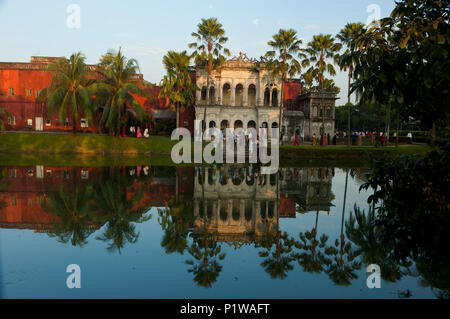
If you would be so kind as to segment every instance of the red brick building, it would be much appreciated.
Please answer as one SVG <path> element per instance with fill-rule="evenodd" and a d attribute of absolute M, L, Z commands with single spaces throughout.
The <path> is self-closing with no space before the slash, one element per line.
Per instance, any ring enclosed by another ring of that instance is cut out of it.
<path fill-rule="evenodd" d="M 70 114 L 62 123 L 56 113 L 48 115 L 46 105 L 47 104 L 37 101 L 37 97 L 42 89 L 50 85 L 53 74 L 47 70 L 48 64 L 59 59 L 55 57 L 38 57 L 32 56 L 30 62 L 0 62 L 0 107 L 9 112 L 11 116 L 3 116 L 2 119 L 6 126 L 6 129 L 12 131 L 66 131 L 70 132 L 72 129 L 72 118 Z M 146 112 L 155 120 L 157 127 L 159 121 L 165 121 L 171 125 L 175 126 L 176 113 L 162 100 L 157 97 L 161 88 L 155 85 L 151 89 L 145 88 L 153 98 L 149 100 L 142 96 L 135 96 Z M 99 116 L 98 113 L 93 123 L 88 123 L 88 121 L 80 116 L 77 125 L 77 131 L 96 133 L 99 131 L 98 122 Z M 188 109 L 180 114 L 180 126 L 184 126 L 190 128 L 193 132 L 193 111 Z M 143 75 L 139 73 L 138 78 L 143 81 Z M 90 67 L 96 67 L 92 64 Z M 195 71 L 192 76 L 195 77 Z"/>

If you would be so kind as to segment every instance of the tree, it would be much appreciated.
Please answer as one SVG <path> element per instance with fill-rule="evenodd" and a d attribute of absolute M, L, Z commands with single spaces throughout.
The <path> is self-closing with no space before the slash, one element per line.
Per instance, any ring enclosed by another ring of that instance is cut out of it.
<path fill-rule="evenodd" d="M 67 115 L 71 113 L 72 119 L 72 131 L 76 134 L 76 125 L 80 115 L 84 115 L 88 121 L 93 121 L 93 110 L 89 95 L 89 87 L 92 81 L 87 78 L 90 72 L 88 67 L 85 63 L 85 57 L 80 51 L 71 55 L 69 59 L 65 58 L 60 58 L 54 63 L 49 64 L 48 70 L 54 73 L 52 79 L 50 86 L 42 90 L 38 98 L 47 102 L 47 112 L 49 117 L 54 113 L 55 109 L 58 110 L 59 120 L 64 123 Z"/>
<path fill-rule="evenodd" d="M 332 260 L 335 261 L 328 266 L 327 271 L 332 281 L 339 285 L 343 285 L 347 286 L 350 285 L 350 280 L 358 277 L 354 272 L 354 271 L 361 268 L 361 264 L 359 261 L 355 260 L 358 254 L 351 250 L 351 243 L 345 241 L 344 230 L 345 211 L 347 194 L 348 176 L 349 173 L 347 169 L 346 174 L 344 196 L 343 207 L 341 219 L 341 224 L 340 237 L 335 241 L 335 245 L 328 248 L 326 253 L 330 256 L 333 256 Z"/>
<path fill-rule="evenodd" d="M 122 179 L 120 170 L 116 169 L 108 173 L 96 188 L 94 199 L 95 199 L 95 209 L 99 215 L 99 219 L 106 223 L 106 227 L 102 235 L 95 238 L 106 242 L 111 241 L 108 247 L 108 251 L 121 251 L 127 242 L 132 244 L 136 243 L 140 234 L 136 232 L 134 223 L 142 223 L 149 220 L 153 215 L 145 213 L 150 211 L 150 207 L 139 207 L 139 203 L 144 195 L 144 187 L 139 188 L 136 192 L 132 193 L 127 192 L 127 181 Z"/>
<path fill-rule="evenodd" d="M 291 263 L 295 260 L 295 256 L 292 250 L 296 241 L 287 234 L 288 233 L 277 230 L 276 234 L 268 233 L 258 245 L 258 247 L 265 248 L 257 254 L 264 259 L 261 265 L 270 276 L 273 279 L 277 278 L 282 279 L 286 278 L 288 272 L 294 269 Z"/>
<path fill-rule="evenodd" d="M 280 29 L 277 34 L 273 35 L 273 38 L 268 43 L 273 49 L 265 54 L 266 57 L 270 59 L 266 64 L 266 68 L 271 72 L 274 78 L 277 78 L 280 74 L 282 78 L 280 109 L 279 116 L 279 128 L 281 131 L 281 115 L 284 104 L 284 83 L 289 79 L 301 72 L 301 64 L 295 57 L 300 54 L 300 57 L 302 51 L 300 47 L 302 40 L 297 38 L 297 32 L 292 29 L 286 30 Z"/>
<path fill-rule="evenodd" d="M 186 108 L 192 106 L 195 100 L 193 92 L 195 92 L 196 86 L 192 81 L 189 67 L 190 65 L 190 58 L 185 51 L 179 52 L 169 51 L 163 58 L 163 63 L 166 70 L 166 74 L 161 82 L 161 90 L 158 97 L 166 99 L 166 104 L 176 109 L 177 117 L 176 126 L 179 127 L 179 116 L 180 108 Z"/>
<path fill-rule="evenodd" d="M 42 204 L 42 208 L 48 213 L 60 219 L 54 222 L 54 226 L 49 235 L 51 237 L 59 237 L 59 241 L 66 243 L 70 241 L 73 246 L 84 246 L 87 242 L 87 238 L 96 230 L 91 226 L 94 226 L 96 221 L 92 213 L 91 202 L 93 195 L 93 185 L 88 185 L 84 187 L 79 186 L 76 182 L 76 170 L 73 168 L 73 186 L 70 190 L 67 186 L 62 186 L 56 191 L 49 191 L 47 200 Z"/>
<path fill-rule="evenodd" d="M 120 128 L 123 124 L 125 115 L 129 113 L 140 121 L 144 120 L 145 112 L 135 96 L 140 94 L 150 100 L 152 98 L 145 89 L 141 89 L 138 84 L 147 87 L 151 86 L 148 83 L 141 81 L 137 78 L 139 71 L 138 62 L 134 59 L 129 59 L 125 57 L 119 48 L 119 52 L 110 51 L 103 55 L 98 65 L 99 79 L 91 87 L 91 94 L 95 96 L 94 105 L 95 109 L 99 109 L 99 107 L 103 107 L 102 115 L 100 119 L 100 125 L 103 125 L 111 131 L 115 131 L 119 137 Z"/>
<path fill-rule="evenodd" d="M 347 103 L 348 107 L 347 124 L 347 135 L 348 139 L 347 143 L 350 147 L 350 119 L 351 115 L 350 102 L 351 91 L 350 90 L 351 80 L 353 76 L 354 68 L 354 63 L 356 59 L 356 56 L 359 52 L 356 47 L 356 41 L 365 31 L 364 24 L 360 23 L 348 23 L 340 32 L 337 37 L 347 48 L 343 55 L 339 55 L 338 59 L 338 63 L 342 71 L 348 69 L 348 99 Z"/>
<path fill-rule="evenodd" d="M 446 71 L 450 67 L 448 58 L 449 50 L 450 35 L 447 31 L 449 27 L 449 8 L 445 1 L 424 0 L 405 0 L 399 1 L 389 17 L 382 19 L 379 26 L 373 26 L 356 42 L 363 52 L 359 54 L 355 68 L 355 81 L 352 85 L 352 92 L 356 90 L 364 95 L 366 102 L 376 102 L 387 105 L 388 113 L 392 105 L 398 109 L 397 113 L 420 119 L 423 127 L 432 130 L 432 145 L 436 139 L 436 130 L 446 124 L 449 114 L 449 97 L 450 77 Z"/>
<path fill-rule="evenodd" d="M 203 287 L 210 288 L 217 279 L 223 267 L 218 263 L 226 257 L 226 254 L 221 252 L 222 248 L 210 234 L 206 233 L 195 235 L 193 235 L 193 241 L 191 245 L 188 249 L 189 254 L 195 259 L 186 260 L 185 264 L 187 264 L 193 267 L 187 270 L 194 274 L 194 280 L 199 286 Z"/>
<path fill-rule="evenodd" d="M 226 56 L 230 56 L 230 50 L 224 47 L 224 46 L 228 39 L 225 35 L 225 31 L 221 23 L 218 22 L 217 18 L 210 18 L 206 19 L 202 18 L 201 22 L 197 26 L 197 32 L 192 32 L 192 36 L 194 37 L 196 42 L 189 43 L 189 48 L 194 49 L 193 56 L 196 66 L 199 67 L 205 68 L 207 72 L 207 92 L 209 92 L 210 78 L 212 71 L 221 66 L 226 60 Z M 206 106 L 204 110 L 203 125 L 205 131 L 206 128 Z"/>
<path fill-rule="evenodd" d="M 436 140 L 436 131 L 441 127 L 447 125 L 450 112 L 449 94 L 450 80 L 448 69 L 450 69 L 449 52 L 450 35 L 449 31 L 449 18 L 450 8 L 447 0 L 405 0 L 397 2 L 390 19 L 386 19 L 386 27 L 395 30 L 394 35 L 401 51 L 405 51 L 408 59 L 398 62 L 406 65 L 408 81 L 403 95 L 404 101 L 412 116 L 421 119 L 422 126 L 431 130 L 431 144 L 434 145 Z M 399 82 L 403 79 L 398 78 Z"/>
<path fill-rule="evenodd" d="M 188 248 L 187 240 L 189 232 L 189 227 L 193 221 L 193 211 L 192 202 L 187 202 L 179 203 L 173 198 L 170 199 L 166 208 L 162 209 L 158 209 L 158 221 L 164 233 L 161 243 L 161 246 L 165 248 L 167 254 L 175 252 L 182 254 Z"/>
<path fill-rule="evenodd" d="M 3 108 L 0 107 L 0 133 L 3 130 L 5 130 L 5 126 L 4 123 L 1 118 L 2 115 L 6 115 L 7 117 L 11 116 L 11 114 Z"/>
<path fill-rule="evenodd" d="M 333 64 L 328 62 L 328 60 L 336 61 L 338 57 L 337 53 L 341 48 L 341 44 L 336 42 L 334 38 L 329 34 L 321 34 L 313 36 L 313 41 L 308 43 L 306 50 L 308 57 L 306 64 L 314 63 L 309 68 L 307 72 L 311 74 L 309 75 L 316 80 L 321 86 L 322 91 L 321 95 L 323 95 L 324 84 L 325 80 L 325 74 L 327 73 L 333 76 L 336 74 Z M 321 96 L 322 122 L 322 141 L 325 142 L 325 112 L 323 100 L 323 96 Z"/>

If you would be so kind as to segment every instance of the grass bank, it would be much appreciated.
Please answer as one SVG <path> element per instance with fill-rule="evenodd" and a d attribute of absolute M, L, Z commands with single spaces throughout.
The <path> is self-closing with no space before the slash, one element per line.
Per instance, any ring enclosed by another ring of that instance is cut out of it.
<path fill-rule="evenodd" d="M 171 149 L 176 142 L 167 137 L 152 136 L 148 139 L 124 138 L 118 138 L 102 135 L 86 134 L 20 133 L 6 132 L 8 133 L 0 133 L 0 165 L 8 166 L 13 165 L 26 166 L 30 165 L 69 166 L 134 166 L 138 165 L 169 166 L 175 165 L 170 158 Z M 369 165 L 371 159 L 388 159 L 400 154 L 423 154 L 430 148 L 426 146 L 405 145 L 397 147 L 393 146 L 376 148 L 368 146 L 356 147 L 335 146 L 323 147 L 301 146 L 288 146 L 282 145 L 280 149 L 280 166 L 295 166 L 300 167 L 319 166 L 360 167 Z"/>

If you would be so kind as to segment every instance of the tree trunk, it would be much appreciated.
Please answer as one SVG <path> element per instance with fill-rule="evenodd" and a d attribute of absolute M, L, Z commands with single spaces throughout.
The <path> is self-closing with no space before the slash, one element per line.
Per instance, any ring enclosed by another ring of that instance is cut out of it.
<path fill-rule="evenodd" d="M 176 122 L 176 128 L 177 128 L 181 127 L 179 126 L 180 124 L 179 120 L 180 116 L 180 108 L 177 102 L 176 107 L 176 117 L 177 115 Z"/>
<path fill-rule="evenodd" d="M 348 84 L 348 111 L 347 118 L 347 145 L 350 146 L 350 133 L 351 127 L 350 122 L 351 116 L 350 95 L 350 90 L 351 76 L 351 72 L 349 69 Z"/>
<path fill-rule="evenodd" d="M 324 81 L 322 78 L 321 93 L 321 98 L 320 96 L 321 101 L 322 117 L 322 126 L 323 130 L 322 135 L 322 146 L 326 146 L 325 139 L 326 134 L 325 129 L 325 110 L 323 98 L 324 92 Z"/>
<path fill-rule="evenodd" d="M 431 145 L 433 148 L 436 144 L 436 122 L 433 122 L 432 126 L 431 135 Z"/>
<path fill-rule="evenodd" d="M 399 121 L 400 115 L 400 110 L 397 110 L 397 122 L 396 127 L 397 125 L 396 130 L 396 141 L 395 143 L 397 147 L 399 143 L 399 125 L 400 119 Z"/>
<path fill-rule="evenodd" d="M 279 138 L 281 138 L 281 134 L 282 124 L 281 126 L 282 120 L 282 110 L 284 106 L 284 79 L 282 79 L 281 94 L 281 101 L 279 113 L 279 126 L 278 124 L 279 131 L 279 135 L 278 137 L 280 141 L 279 143 L 281 146 L 283 141 Z"/>
<path fill-rule="evenodd" d="M 385 139 L 386 143 L 386 147 L 389 143 L 390 129 L 390 116 L 391 104 L 389 103 L 386 110 L 386 130 L 385 135 L 386 135 Z"/>

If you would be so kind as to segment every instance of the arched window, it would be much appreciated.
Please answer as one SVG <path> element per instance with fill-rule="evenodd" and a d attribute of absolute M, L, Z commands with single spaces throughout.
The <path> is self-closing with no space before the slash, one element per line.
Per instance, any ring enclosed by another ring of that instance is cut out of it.
<path fill-rule="evenodd" d="M 247 128 L 255 128 L 256 130 L 256 122 L 252 120 L 250 120 L 247 124 Z"/>
<path fill-rule="evenodd" d="M 253 84 L 251 84 L 248 89 L 248 105 L 251 106 L 256 106 L 256 86 Z"/>
<path fill-rule="evenodd" d="M 265 201 L 261 201 L 260 204 L 260 210 L 261 208 L 260 213 L 261 216 L 264 220 L 266 217 L 266 208 L 267 206 Z"/>
<path fill-rule="evenodd" d="M 243 102 L 243 88 L 242 84 L 238 84 L 235 89 L 235 106 L 242 106 Z"/>
<path fill-rule="evenodd" d="M 223 95 L 222 93 L 223 99 L 223 105 L 230 105 L 231 92 L 231 88 L 229 84 L 227 82 L 223 87 Z"/>
<path fill-rule="evenodd" d="M 272 94 L 272 105 L 273 107 L 277 107 L 278 105 L 278 93 L 277 89 L 273 89 Z"/>
<path fill-rule="evenodd" d="M 215 121 L 210 121 L 209 124 L 209 128 L 213 128 L 217 126 L 216 125 Z"/>
<path fill-rule="evenodd" d="M 221 205 L 220 212 L 220 218 L 222 221 L 226 221 L 227 220 L 227 216 L 228 214 L 225 206 L 224 208 L 224 205 Z"/>
<path fill-rule="evenodd" d="M 201 99 L 202 101 L 206 101 L 207 92 L 207 88 L 204 86 L 203 85 L 201 92 Z"/>
<path fill-rule="evenodd" d="M 331 109 L 329 106 L 327 109 L 327 113 L 326 114 L 327 118 L 331 118 Z"/>
<path fill-rule="evenodd" d="M 264 106 L 269 106 L 270 102 L 270 89 L 268 88 L 266 88 L 264 92 Z"/>
<path fill-rule="evenodd" d="M 209 92 L 209 104 L 214 105 L 215 103 L 215 88 L 212 86 L 211 85 Z"/>
<path fill-rule="evenodd" d="M 236 120 L 234 123 L 234 129 L 241 128 L 243 128 L 243 124 L 241 120 Z"/>
<path fill-rule="evenodd" d="M 225 130 L 229 125 L 228 120 L 222 120 L 220 125 L 220 129 L 224 131 L 224 135 L 225 134 Z"/>
<path fill-rule="evenodd" d="M 240 205 L 239 200 L 233 202 L 232 216 L 233 220 L 238 221 L 239 221 L 240 217 Z"/>

